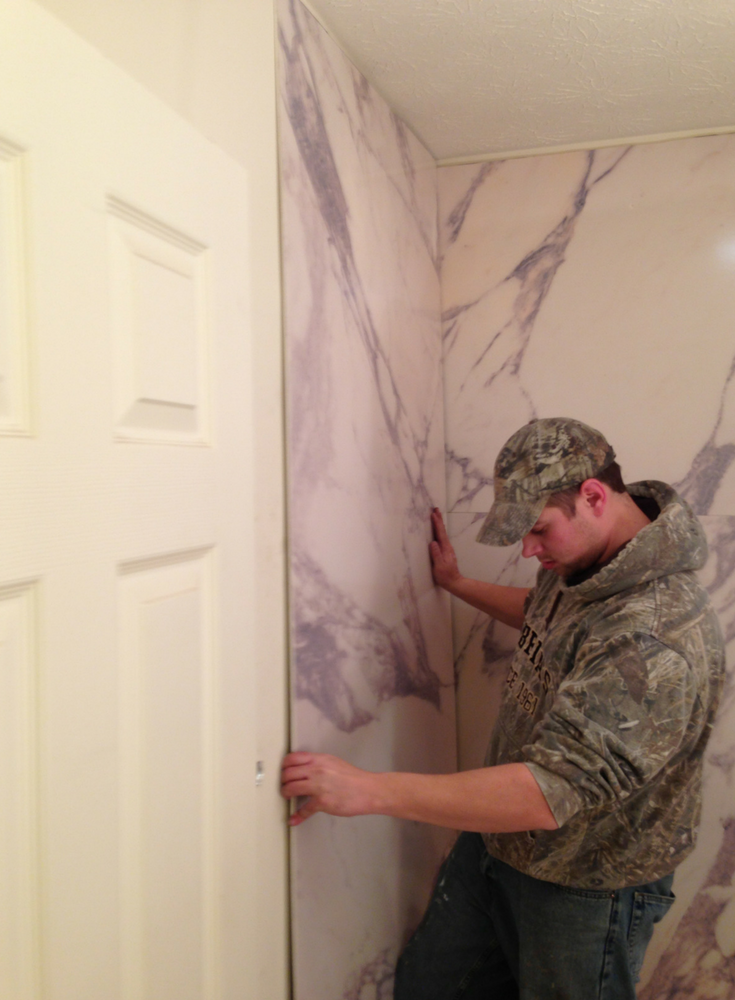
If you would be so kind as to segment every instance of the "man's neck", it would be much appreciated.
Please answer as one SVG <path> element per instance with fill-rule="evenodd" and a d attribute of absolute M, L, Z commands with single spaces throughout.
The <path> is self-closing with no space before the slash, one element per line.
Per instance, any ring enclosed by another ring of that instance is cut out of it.
<path fill-rule="evenodd" d="M 643 528 L 650 524 L 650 520 L 630 496 L 626 494 L 612 494 L 611 499 L 612 527 L 603 553 L 599 561 L 601 563 L 606 563 Z"/>

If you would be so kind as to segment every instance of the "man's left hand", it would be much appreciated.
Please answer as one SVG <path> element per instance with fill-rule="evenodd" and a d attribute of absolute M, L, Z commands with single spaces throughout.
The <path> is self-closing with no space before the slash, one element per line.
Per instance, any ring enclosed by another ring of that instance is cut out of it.
<path fill-rule="evenodd" d="M 376 781 L 379 775 L 359 769 L 332 755 L 303 752 L 292 752 L 285 757 L 282 766 L 281 794 L 285 798 L 308 797 L 306 802 L 288 820 L 290 826 L 297 826 L 317 812 L 325 812 L 332 815 L 345 817 L 365 814 L 376 811 Z"/>

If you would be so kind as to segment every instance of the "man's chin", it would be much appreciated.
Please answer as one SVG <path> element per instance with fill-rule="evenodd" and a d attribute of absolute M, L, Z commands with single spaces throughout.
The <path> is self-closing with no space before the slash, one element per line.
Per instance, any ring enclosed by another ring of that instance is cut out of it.
<path fill-rule="evenodd" d="M 580 560 L 579 563 L 571 564 L 564 564 L 551 560 L 539 560 L 540 564 L 544 570 L 554 572 L 560 579 L 565 580 L 592 567 L 595 563 L 594 559 L 590 560 Z"/>
<path fill-rule="evenodd" d="M 581 561 L 572 565 L 564 565 L 556 564 L 554 570 L 560 578 L 566 582 L 580 574 L 584 574 L 598 564 L 595 559 Z"/>

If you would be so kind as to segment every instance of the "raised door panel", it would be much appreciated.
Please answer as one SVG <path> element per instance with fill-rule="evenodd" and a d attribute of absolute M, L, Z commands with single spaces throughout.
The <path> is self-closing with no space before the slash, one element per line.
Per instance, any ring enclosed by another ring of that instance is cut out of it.
<path fill-rule="evenodd" d="M 131 1000 L 209 1000 L 216 995 L 216 873 L 219 868 L 215 825 L 215 710 L 217 683 L 213 628 L 212 552 L 206 550 L 121 566 L 119 582 L 119 646 L 123 690 L 121 704 L 122 839 L 123 995 Z"/>
<path fill-rule="evenodd" d="M 118 200 L 109 198 L 112 313 L 115 359 L 116 436 L 120 439 L 182 444 L 209 443 L 208 421 L 210 378 L 208 363 L 212 332 L 208 306 L 207 269 L 208 254 L 205 245 Z"/>

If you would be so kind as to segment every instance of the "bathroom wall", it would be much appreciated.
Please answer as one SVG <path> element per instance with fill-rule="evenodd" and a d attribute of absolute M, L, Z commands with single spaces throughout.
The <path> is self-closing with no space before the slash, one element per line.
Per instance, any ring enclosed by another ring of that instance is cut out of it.
<path fill-rule="evenodd" d="M 288 415 L 293 748 L 334 753 L 370 770 L 453 771 L 457 763 L 449 603 L 432 584 L 428 554 L 430 507 L 445 504 L 440 307 L 437 255 L 436 171 L 431 157 L 388 108 L 299 2 L 283 2 L 279 20 L 280 138 Z M 437 865 L 452 834 L 427 826 L 376 817 L 337 819 L 318 814 L 292 833 L 294 984 L 296 1000 L 389 1000 L 396 952 L 423 910 Z"/>
<path fill-rule="evenodd" d="M 643 974 L 640 999 L 732 997 L 735 979 L 735 803 L 731 784 L 735 757 L 735 450 L 735 135 L 443 168 L 438 171 L 444 343 L 449 525 L 464 573 L 521 586 L 534 578 L 536 560 L 523 561 L 517 547 L 494 549 L 474 543 L 481 519 L 492 503 L 492 469 L 496 452 L 514 429 L 535 416 L 571 415 L 601 429 L 614 444 L 627 481 L 654 477 L 675 484 L 702 518 L 710 543 L 710 557 L 702 577 L 718 610 L 728 644 L 729 682 L 707 761 L 704 814 L 698 847 L 676 875 L 676 907 L 653 941 Z M 479 765 L 517 633 L 459 604 L 453 608 L 461 766 Z"/>

